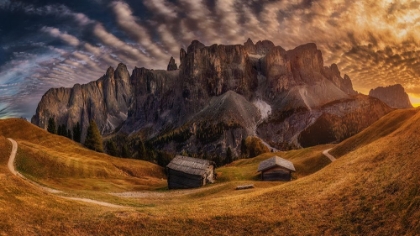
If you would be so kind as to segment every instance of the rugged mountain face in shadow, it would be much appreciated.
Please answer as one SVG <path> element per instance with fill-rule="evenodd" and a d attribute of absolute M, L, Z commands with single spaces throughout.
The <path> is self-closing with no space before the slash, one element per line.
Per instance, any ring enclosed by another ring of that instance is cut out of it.
<path fill-rule="evenodd" d="M 413 107 L 409 99 L 408 95 L 405 91 L 401 84 L 397 84 L 385 87 L 380 87 L 373 89 L 370 90 L 369 95 L 370 96 L 378 98 L 389 106 L 393 108 L 411 108 Z"/>
<path fill-rule="evenodd" d="M 84 85 L 76 85 L 71 89 L 51 89 L 44 95 L 32 120 L 34 124 L 46 129 L 48 119 L 53 116 L 59 124 L 66 124 L 68 128 L 80 122 L 85 132 L 90 119 L 95 120 L 104 136 L 115 133 L 127 136 L 131 141 L 132 155 L 141 157 L 137 148 L 139 139 L 149 147 L 172 153 L 186 153 L 213 158 L 224 156 L 229 147 L 235 156 L 239 156 L 242 140 L 249 136 L 258 136 L 274 147 L 281 149 L 296 148 L 341 140 L 358 132 L 392 110 L 378 100 L 357 94 L 353 89 L 350 78 L 346 75 L 342 77 L 336 65 L 324 66 L 322 54 L 315 44 L 307 44 L 288 51 L 266 40 L 254 43 L 249 39 L 244 45 L 218 45 L 206 46 L 198 41 L 193 41 L 187 50 L 180 49 L 180 64 L 178 69 L 174 58 L 170 59 L 167 70 L 151 70 L 144 68 L 135 68 L 130 77 L 125 66 L 121 63 L 114 72 L 111 67 L 104 76 L 97 81 Z"/>
<path fill-rule="evenodd" d="M 70 129 L 79 121 L 82 128 L 82 140 L 84 140 L 87 128 L 91 119 L 95 120 L 102 134 L 106 135 L 115 131 L 127 118 L 129 107 L 132 102 L 133 95 L 129 72 L 124 64 L 119 64 L 116 70 L 111 67 L 109 67 L 104 76 L 97 80 L 84 85 L 75 84 L 73 88 L 52 88 L 45 93 L 37 107 L 36 113 L 32 118 L 31 122 L 43 128 L 47 127 L 49 118 L 55 118 L 57 124 L 64 124 Z"/>

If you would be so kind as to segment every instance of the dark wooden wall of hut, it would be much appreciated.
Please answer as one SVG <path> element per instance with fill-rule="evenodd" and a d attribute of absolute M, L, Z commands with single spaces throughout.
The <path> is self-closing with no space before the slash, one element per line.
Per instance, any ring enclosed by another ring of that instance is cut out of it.
<path fill-rule="evenodd" d="M 177 171 L 169 168 L 168 171 L 168 179 L 167 177 L 168 184 L 168 188 L 171 189 L 180 189 L 197 188 L 203 186 L 203 177 L 201 176 L 188 174 L 183 172 Z"/>
<path fill-rule="evenodd" d="M 261 176 L 263 181 L 278 181 L 276 180 L 290 181 L 291 179 L 291 171 L 280 167 L 276 167 L 262 172 Z"/>

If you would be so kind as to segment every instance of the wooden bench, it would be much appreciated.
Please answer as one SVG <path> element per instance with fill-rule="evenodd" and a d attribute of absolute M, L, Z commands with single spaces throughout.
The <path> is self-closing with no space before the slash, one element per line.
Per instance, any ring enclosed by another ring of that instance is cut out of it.
<path fill-rule="evenodd" d="M 254 188 L 254 185 L 252 184 L 248 184 L 250 185 L 243 185 L 237 186 L 235 190 L 241 190 Z"/>

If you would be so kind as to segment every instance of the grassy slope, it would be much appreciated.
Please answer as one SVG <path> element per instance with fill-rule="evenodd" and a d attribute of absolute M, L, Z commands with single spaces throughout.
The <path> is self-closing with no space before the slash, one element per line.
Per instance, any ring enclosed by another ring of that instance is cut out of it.
<path fill-rule="evenodd" d="M 314 174 L 304 177 L 305 171 L 294 181 L 273 186 L 258 186 L 254 189 L 239 191 L 232 190 L 237 183 L 231 180 L 247 180 L 256 174 L 252 172 L 257 163 L 258 158 L 238 161 L 221 171 L 224 183 L 204 188 L 191 194 L 162 200 L 149 198 L 130 200 L 134 208 L 130 210 L 110 210 L 104 213 L 104 208 L 97 208 L 80 205 L 75 203 L 70 206 L 66 201 L 58 205 L 56 199 L 48 195 L 43 200 L 45 204 L 51 204 L 49 223 L 42 228 L 34 215 L 29 221 L 19 218 L 17 223 L 10 222 L 10 227 L 24 224 L 27 230 L 42 230 L 48 232 L 48 227 L 56 227 L 63 208 L 68 208 L 64 214 L 65 223 L 61 227 L 70 232 L 79 234 L 83 233 L 108 235 L 130 233 L 167 235 L 172 234 L 195 235 L 208 233 L 222 235 L 243 234 L 275 234 L 280 235 L 286 233 L 294 235 L 311 234 L 318 235 L 322 234 L 397 235 L 405 234 L 414 235 L 420 233 L 420 159 L 418 153 L 420 146 L 420 113 L 416 113 L 403 121 L 389 134 L 357 146 L 358 139 L 347 145 L 359 147 Z M 305 162 L 304 151 L 285 152 L 281 156 L 291 159 L 297 165 Z M 385 128 L 374 123 L 380 129 L 367 129 L 360 134 L 364 137 L 381 131 Z M 242 170 L 227 171 L 242 165 L 248 174 L 235 178 Z M 37 204 L 37 197 L 25 199 L 26 204 Z M 89 218 L 80 212 L 90 209 Z M 0 170 L 3 174 L 5 164 L 3 160 Z M 4 191 L 0 196 L 12 197 Z M 25 189 L 18 190 L 26 195 Z M 27 210 L 37 212 L 33 207 Z M 178 191 L 172 191 L 174 197 Z M 306 170 L 307 174 L 314 170 Z M 317 164 L 320 168 L 324 164 Z"/>
<path fill-rule="evenodd" d="M 146 218 L 134 216 L 128 224 L 134 225 L 141 222 L 155 230 L 160 229 L 167 233 L 197 234 L 202 231 L 228 235 L 233 234 L 281 234 L 285 232 L 296 235 L 307 234 L 323 234 L 400 235 L 404 234 L 413 235 L 420 233 L 420 170 L 420 159 L 417 152 L 420 147 L 420 112 L 403 122 L 385 138 L 379 139 L 363 146 L 353 152 L 343 156 L 335 162 L 312 175 L 287 183 L 270 188 L 257 188 L 246 193 L 232 190 L 232 188 L 221 189 L 219 193 L 202 196 L 198 198 L 191 197 L 188 201 L 170 205 L 159 205 L 147 210 L 154 217 Z M 159 225 L 155 219 L 165 219 L 166 225 Z M 368 132 L 380 132 L 383 127 L 378 130 L 366 130 L 363 135 L 368 135 Z"/>
<path fill-rule="evenodd" d="M 20 119 L 9 119 L 7 120 L 0 120 L 0 134 L 6 137 L 15 139 L 19 145 L 19 149 L 16 161 L 17 169 L 31 179 L 54 188 L 63 189 L 67 188 L 72 189 L 80 189 L 109 191 L 134 190 L 160 188 L 166 185 L 162 168 L 154 164 L 148 162 L 137 160 L 130 160 L 111 157 L 105 154 L 95 152 L 85 149 L 81 145 L 61 136 L 53 135 L 31 124 Z"/>
<path fill-rule="evenodd" d="M 316 172 L 330 163 L 330 160 L 322 154 L 322 151 L 333 147 L 333 145 L 320 145 L 320 146 L 284 152 L 266 153 L 250 159 L 241 159 L 221 168 L 217 169 L 218 177 L 218 182 L 235 181 L 252 181 L 259 180 L 259 174 L 257 171 L 259 163 L 264 160 L 276 155 L 289 160 L 293 162 L 297 172 L 292 175 L 296 178 L 300 178 Z"/>
<path fill-rule="evenodd" d="M 418 110 L 414 109 L 404 109 L 400 110 L 397 110 L 386 115 L 370 126 L 363 131 L 345 140 L 338 145 L 332 150 L 329 153 L 338 158 L 358 148 L 366 145 L 378 139 L 386 136 L 393 132 L 397 129 L 405 122 L 415 115 Z"/>
<path fill-rule="evenodd" d="M 99 218 L 108 214 L 109 210 L 93 205 L 79 204 L 75 202 L 62 199 L 38 190 L 31 185 L 12 175 L 7 168 L 7 163 L 11 150 L 11 143 L 2 136 L 0 136 L 0 207 L 1 211 L 0 218 L 0 235 L 84 235 L 83 229 L 80 229 L 80 222 L 88 221 L 93 218 Z"/>

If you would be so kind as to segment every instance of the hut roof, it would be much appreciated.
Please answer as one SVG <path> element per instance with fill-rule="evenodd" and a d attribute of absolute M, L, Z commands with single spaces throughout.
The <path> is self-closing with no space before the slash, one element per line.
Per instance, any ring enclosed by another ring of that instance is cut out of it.
<path fill-rule="evenodd" d="M 277 156 L 274 156 L 270 158 L 259 163 L 258 172 L 267 170 L 276 166 L 284 167 L 285 168 L 291 171 L 296 171 L 294 166 L 292 162 L 289 161 L 284 159 Z"/>
<path fill-rule="evenodd" d="M 200 176 L 205 174 L 208 169 L 209 166 L 211 165 L 215 166 L 215 163 L 212 161 L 183 156 L 178 155 L 167 165 L 167 169 L 168 168 L 186 173 L 193 175 L 198 175 Z"/>

